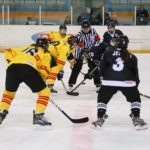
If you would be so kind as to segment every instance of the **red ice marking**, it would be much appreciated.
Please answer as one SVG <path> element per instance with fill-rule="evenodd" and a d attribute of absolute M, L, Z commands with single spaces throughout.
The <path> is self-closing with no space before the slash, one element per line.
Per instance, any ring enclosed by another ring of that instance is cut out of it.
<path fill-rule="evenodd" d="M 90 121 L 89 123 L 79 124 L 78 125 L 76 124 L 73 125 L 71 139 L 71 143 L 70 147 L 72 147 L 69 149 L 74 150 L 93 150 L 93 136 L 92 131 L 89 126 Z M 80 115 L 80 117 L 90 116 L 92 114 L 92 110 L 91 106 L 87 106 L 87 105 L 83 107 L 84 106 L 79 105 L 81 106 L 78 105 L 75 109 L 74 111 L 74 115 L 77 119 Z"/>

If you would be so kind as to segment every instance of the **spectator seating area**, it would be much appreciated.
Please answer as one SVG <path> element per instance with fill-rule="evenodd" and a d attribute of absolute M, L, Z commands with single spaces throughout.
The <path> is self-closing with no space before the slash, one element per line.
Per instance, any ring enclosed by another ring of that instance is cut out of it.
<path fill-rule="evenodd" d="M 149 16 L 150 14 L 150 1 L 148 0 L 107 0 L 107 2 L 106 9 L 108 13 L 109 11 L 112 16 L 116 16 L 118 18 L 118 22 L 120 22 L 120 24 L 129 25 L 134 25 L 135 13 L 135 5 L 137 8 L 138 9 L 141 4 L 145 5 L 145 7 L 149 12 Z"/>
<path fill-rule="evenodd" d="M 104 10 L 108 13 L 115 18 L 117 18 L 119 25 L 134 25 L 135 21 L 135 5 L 138 8 L 140 4 L 144 4 L 146 9 L 148 10 L 150 15 L 150 0 L 90 0 L 92 1 L 86 0 L 79 1 L 77 0 L 0 0 L 0 25 L 2 21 L 2 10 L 1 8 L 3 4 L 5 7 L 4 11 L 5 13 L 5 22 L 7 22 L 7 7 L 9 4 L 9 9 L 10 13 L 9 16 L 10 24 L 25 24 L 28 17 L 31 17 L 38 22 L 39 22 L 39 6 L 41 6 L 41 10 L 42 22 L 50 22 L 54 24 L 58 24 L 63 23 L 66 17 L 66 16 L 70 16 L 71 8 L 71 4 L 73 7 L 73 24 L 78 24 L 77 21 L 78 16 L 83 13 L 87 12 L 88 8 L 92 9 L 97 11 L 92 15 L 95 16 L 100 12 L 102 7 L 100 6 L 104 5 L 106 9 Z"/>

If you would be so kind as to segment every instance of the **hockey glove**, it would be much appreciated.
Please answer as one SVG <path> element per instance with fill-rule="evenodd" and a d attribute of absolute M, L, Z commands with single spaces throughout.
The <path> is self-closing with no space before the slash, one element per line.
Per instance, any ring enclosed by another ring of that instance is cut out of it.
<path fill-rule="evenodd" d="M 98 60 L 94 60 L 95 65 L 99 65 L 98 66 L 100 65 L 100 61 Z"/>
<path fill-rule="evenodd" d="M 62 80 L 64 73 L 64 71 L 62 70 L 58 73 L 57 78 L 58 80 Z"/>
<path fill-rule="evenodd" d="M 87 73 L 86 75 L 85 73 L 84 79 L 90 79 L 90 81 L 93 77 L 93 74 Z"/>

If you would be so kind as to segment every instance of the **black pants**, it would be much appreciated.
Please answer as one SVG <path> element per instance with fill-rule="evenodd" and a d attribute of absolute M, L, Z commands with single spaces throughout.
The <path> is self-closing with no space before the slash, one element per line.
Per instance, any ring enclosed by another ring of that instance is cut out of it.
<path fill-rule="evenodd" d="M 141 101 L 139 92 L 137 88 L 138 87 L 122 87 L 108 86 L 104 86 L 102 85 L 99 91 L 98 98 L 98 103 L 101 102 L 107 104 L 115 93 L 117 93 L 117 91 L 121 91 L 124 96 L 125 96 L 127 101 L 132 103 L 134 102 L 138 102 L 140 103 Z"/>
<path fill-rule="evenodd" d="M 77 80 L 79 74 L 82 68 L 83 64 L 83 60 L 82 60 L 79 58 L 79 59 L 75 61 L 77 61 L 72 70 L 71 75 L 69 79 L 68 85 L 69 84 L 75 84 Z M 97 85 L 101 84 L 100 83 L 100 78 L 98 69 L 96 69 L 93 74 L 94 74 L 93 81 L 94 79 L 94 84 Z M 88 72 L 92 71 L 96 66 L 94 62 L 89 60 L 88 63 L 89 71 Z"/>
<path fill-rule="evenodd" d="M 98 118 L 103 116 L 105 114 L 107 106 L 106 108 L 106 106 L 112 97 L 117 91 L 121 91 L 124 96 L 125 96 L 127 101 L 131 103 L 141 103 L 140 95 L 138 90 L 137 87 L 123 87 L 107 86 L 103 86 L 103 84 L 100 88 L 98 95 L 98 99 L 97 102 L 99 105 L 100 106 L 96 108 L 98 108 L 97 115 Z M 131 108 L 131 111 L 134 115 L 135 116 L 139 117 L 140 115 L 140 108 L 133 108 L 135 107 Z M 100 104 L 101 103 L 103 104 Z"/>
<path fill-rule="evenodd" d="M 31 88 L 32 92 L 38 92 L 42 90 L 46 87 L 46 85 L 44 81 L 41 77 L 37 70 L 36 70 L 32 67 L 28 65 L 22 64 L 11 64 L 13 65 L 9 66 L 6 72 L 6 81 L 5 86 L 6 84 L 6 90 L 10 91 L 11 92 L 16 92 L 18 88 L 20 83 L 24 82 L 27 86 Z"/>

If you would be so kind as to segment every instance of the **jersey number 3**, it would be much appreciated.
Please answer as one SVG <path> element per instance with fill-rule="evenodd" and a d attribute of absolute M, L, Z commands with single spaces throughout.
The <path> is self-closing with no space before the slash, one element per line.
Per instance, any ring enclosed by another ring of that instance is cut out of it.
<path fill-rule="evenodd" d="M 112 67 L 114 71 L 119 71 L 123 70 L 124 66 L 123 60 L 119 57 L 114 61 L 116 61 L 115 65 L 114 63 Z"/>

